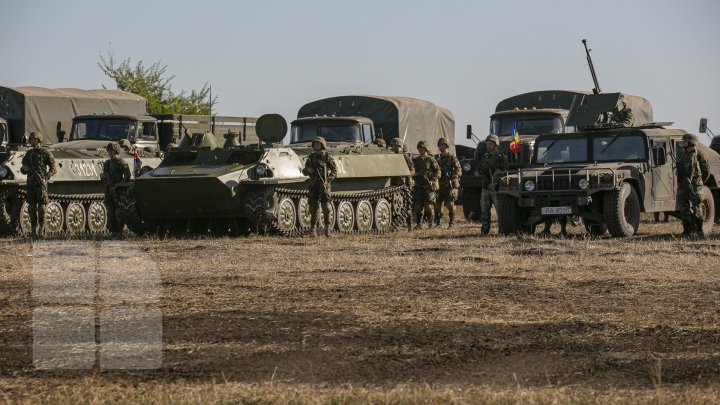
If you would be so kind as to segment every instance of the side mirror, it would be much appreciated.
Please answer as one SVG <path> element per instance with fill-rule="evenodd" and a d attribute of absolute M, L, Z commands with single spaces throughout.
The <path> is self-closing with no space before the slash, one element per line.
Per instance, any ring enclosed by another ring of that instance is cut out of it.
<path fill-rule="evenodd" d="M 466 135 L 467 139 L 472 139 L 472 125 L 467 125 L 467 131 Z"/>
<path fill-rule="evenodd" d="M 60 130 L 62 131 L 57 131 L 56 136 L 57 134 L 58 142 L 60 143 L 64 142 L 64 138 L 66 133 L 65 132 L 65 131 Z"/>
<path fill-rule="evenodd" d="M 706 133 L 707 131 L 707 120 L 706 118 L 702 118 L 700 119 L 699 128 L 699 132 L 702 133 Z"/>

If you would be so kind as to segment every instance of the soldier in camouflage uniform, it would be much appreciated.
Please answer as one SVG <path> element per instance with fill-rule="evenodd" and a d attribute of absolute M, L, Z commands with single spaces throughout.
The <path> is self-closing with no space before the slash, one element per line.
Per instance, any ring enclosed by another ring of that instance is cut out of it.
<path fill-rule="evenodd" d="M 449 144 L 445 138 L 439 138 L 438 143 L 440 153 L 435 157 L 441 170 L 441 175 L 439 183 L 439 188 L 434 208 L 435 212 L 434 220 L 437 227 L 441 226 L 442 211 L 443 205 L 448 209 L 448 228 L 454 227 L 455 213 L 455 202 L 457 199 L 459 187 L 459 180 L 462 170 L 460 163 L 456 156 L 448 152 Z"/>
<path fill-rule="evenodd" d="M 499 139 L 497 135 L 491 134 L 486 139 L 486 152 L 475 161 L 478 169 L 475 173 L 475 177 L 480 177 L 482 189 L 481 194 L 481 235 L 488 235 L 490 230 L 491 208 L 492 204 L 497 208 L 497 198 L 496 193 L 500 175 L 508 169 L 508 164 L 507 157 L 499 152 Z"/>
<path fill-rule="evenodd" d="M 381 138 L 377 138 L 373 143 L 383 149 L 387 148 L 385 140 Z"/>
<path fill-rule="evenodd" d="M 32 148 L 26 153 L 22 160 L 21 172 L 27 175 L 26 194 L 26 200 L 29 205 L 29 214 L 31 225 L 31 236 L 34 238 L 38 236 L 38 226 L 42 234 L 44 231 L 44 225 L 48 196 L 47 182 L 52 176 L 56 174 L 56 167 L 53 155 L 48 151 L 41 147 L 43 139 L 42 133 L 36 132 L 32 132 L 29 137 Z"/>
<path fill-rule="evenodd" d="M 417 146 L 420 155 L 413 160 L 414 170 L 414 186 L 412 196 L 416 226 L 419 230 L 421 226 L 423 219 L 428 223 L 428 227 L 432 227 L 433 212 L 433 208 L 436 198 L 436 192 L 439 187 L 438 183 L 441 173 L 440 168 L 437 162 L 429 153 L 428 144 L 424 141 L 420 141 Z"/>
<path fill-rule="evenodd" d="M 331 182 L 337 177 L 337 166 L 334 158 L 326 152 L 326 140 L 322 137 L 316 137 L 312 143 L 313 151 L 307 159 L 302 173 L 310 177 L 309 194 L 309 203 L 311 214 L 311 236 L 317 236 L 317 231 L 318 209 L 322 206 L 325 236 L 329 237 L 330 228 L 331 190 Z"/>
<path fill-rule="evenodd" d="M 122 224 L 117 217 L 116 205 L 117 199 L 115 188 L 117 184 L 130 181 L 131 177 L 129 166 L 119 155 L 121 146 L 117 143 L 109 143 L 106 147 L 109 159 L 104 162 L 103 167 L 103 171 L 100 176 L 105 188 L 104 199 L 104 203 L 107 210 L 108 228 L 114 234 L 122 231 Z"/>
<path fill-rule="evenodd" d="M 634 114 L 632 109 L 628 108 L 626 102 L 621 98 L 618 102 L 614 109 L 607 114 L 607 122 L 614 125 L 619 125 L 623 127 L 632 127 L 634 123 Z"/>
<path fill-rule="evenodd" d="M 701 239 L 705 237 L 702 227 L 704 218 L 704 213 L 701 208 L 700 189 L 709 174 L 709 166 L 707 160 L 696 148 L 699 142 L 696 136 L 689 134 L 683 136 L 683 146 L 684 150 L 677 162 L 677 177 L 678 181 L 677 198 L 677 202 L 683 226 L 683 235 L 691 236 L 695 231 Z"/>
<path fill-rule="evenodd" d="M 403 154 L 407 165 L 411 175 L 410 177 L 393 178 L 392 186 L 406 186 L 411 192 L 414 188 L 414 183 L 413 179 L 414 173 L 414 165 L 412 160 L 408 154 L 404 153 L 404 150 L 402 146 L 402 142 L 400 138 L 394 138 L 391 142 L 391 149 L 394 153 L 399 154 Z M 412 215 L 408 214 L 406 222 L 408 230 L 412 229 L 411 228 L 412 220 Z M 411 205 L 412 206 L 411 202 L 407 202 Z"/>

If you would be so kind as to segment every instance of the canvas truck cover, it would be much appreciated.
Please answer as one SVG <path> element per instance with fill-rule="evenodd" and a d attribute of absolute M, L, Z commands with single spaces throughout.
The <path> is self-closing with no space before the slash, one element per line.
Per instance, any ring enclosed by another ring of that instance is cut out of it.
<path fill-rule="evenodd" d="M 536 91 L 517 95 L 503 100 L 498 103 L 494 112 L 510 111 L 516 109 L 559 109 L 570 110 L 573 102 L 576 96 L 582 96 L 592 94 L 591 92 L 570 90 L 545 90 L 541 91 Z"/>
<path fill-rule="evenodd" d="M 0 87 L 0 117 L 8 121 L 11 142 L 21 143 L 23 135 L 38 131 L 44 135 L 46 144 L 56 143 L 58 139 L 57 132 L 62 130 L 69 137 L 73 117 L 80 115 L 102 114 L 111 115 L 146 115 L 146 99 L 142 97 L 131 93 L 118 90 L 85 90 L 68 88 L 54 89 L 35 87 Z"/>
<path fill-rule="evenodd" d="M 621 99 L 625 101 L 627 107 L 632 110 L 634 117 L 634 121 L 633 126 L 637 127 L 653 123 L 653 111 L 650 103 L 646 98 L 620 93 L 603 93 L 599 94 L 591 94 L 576 98 L 568 117 L 567 124 L 572 126 L 587 127 L 594 125 L 597 121 L 600 114 L 610 111 L 616 106 L 617 102 Z"/>
<path fill-rule="evenodd" d="M 400 138 L 409 151 L 416 152 L 416 146 L 418 142 L 424 140 L 431 146 L 432 150 L 436 150 L 437 140 L 442 137 L 448 139 L 451 153 L 455 153 L 454 139 L 455 135 L 453 114 L 448 110 L 428 101 L 405 97 L 393 97 L 362 95 L 348 95 L 317 100 L 302 106 L 298 112 L 298 118 L 311 117 L 316 115 L 357 116 L 367 117 L 373 121 L 376 133 L 379 135 L 381 131 L 383 137 L 388 145 L 393 138 Z"/>

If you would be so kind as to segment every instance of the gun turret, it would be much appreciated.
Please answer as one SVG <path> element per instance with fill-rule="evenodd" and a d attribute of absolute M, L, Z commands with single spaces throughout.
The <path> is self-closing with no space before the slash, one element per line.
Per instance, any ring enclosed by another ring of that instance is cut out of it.
<path fill-rule="evenodd" d="M 594 85 L 593 92 L 595 94 L 599 94 L 603 92 L 600 88 L 594 67 L 590 54 L 591 49 L 588 49 L 587 44 L 587 40 L 582 38 L 582 42 L 585 48 L 587 60 Z"/>

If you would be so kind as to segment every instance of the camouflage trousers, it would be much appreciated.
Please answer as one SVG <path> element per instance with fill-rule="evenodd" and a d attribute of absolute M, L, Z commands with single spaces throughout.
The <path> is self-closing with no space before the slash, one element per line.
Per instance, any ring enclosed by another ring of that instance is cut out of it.
<path fill-rule="evenodd" d="M 481 234 L 485 235 L 489 234 L 490 229 L 491 217 L 491 209 L 494 204 L 497 211 L 498 202 L 497 197 L 497 193 L 489 190 L 490 189 L 483 188 L 481 194 Z"/>
<path fill-rule="evenodd" d="M 104 204 L 106 208 L 107 214 L 107 229 L 112 233 L 118 233 L 122 231 L 122 224 L 118 217 L 117 210 L 117 198 L 115 190 L 111 189 L 106 191 L 104 195 Z"/>
<path fill-rule="evenodd" d="M 331 191 L 329 186 L 328 188 L 311 186 L 309 189 L 309 194 L 308 199 L 311 216 L 311 228 L 317 228 L 318 218 L 318 212 L 321 206 L 322 207 L 323 217 L 323 224 L 326 228 L 329 225 L 331 205 L 332 201 L 330 193 Z"/>
<path fill-rule="evenodd" d="M 417 186 L 413 190 L 412 194 L 413 206 L 413 211 L 416 221 L 416 225 L 420 225 L 423 220 L 429 224 L 432 224 L 433 213 L 433 209 L 436 199 L 436 193 L 432 188 L 428 188 Z"/>
<path fill-rule="evenodd" d="M 40 185 L 29 185 L 26 186 L 26 201 L 29 205 L 28 212 L 33 234 L 34 234 L 38 227 L 38 225 L 42 228 L 44 224 L 46 212 L 46 208 L 49 201 L 47 187 Z"/>
<path fill-rule="evenodd" d="M 449 217 L 454 219 L 455 213 L 455 201 L 457 200 L 458 192 L 458 188 L 441 187 L 438 191 L 436 200 L 434 205 L 435 217 L 437 222 L 443 216 L 443 205 L 447 208 Z"/>
<path fill-rule="evenodd" d="M 697 231 L 702 225 L 704 217 L 700 204 L 700 187 L 694 186 L 679 186 L 676 195 L 679 213 L 683 224 L 684 233 L 691 233 Z"/>

